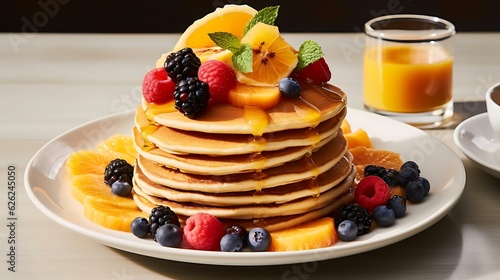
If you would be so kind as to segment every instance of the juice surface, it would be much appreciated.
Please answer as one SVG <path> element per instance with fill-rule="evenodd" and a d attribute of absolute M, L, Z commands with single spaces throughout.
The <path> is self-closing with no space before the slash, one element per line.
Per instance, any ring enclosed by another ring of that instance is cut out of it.
<path fill-rule="evenodd" d="M 370 48 L 365 51 L 364 58 L 364 103 L 371 108 L 386 111 L 409 113 L 414 113 L 430 111 L 439 108 L 449 102 L 452 98 L 452 71 L 453 59 L 446 50 L 441 47 L 428 45 L 424 46 L 408 45 L 388 46 L 376 48 Z"/>

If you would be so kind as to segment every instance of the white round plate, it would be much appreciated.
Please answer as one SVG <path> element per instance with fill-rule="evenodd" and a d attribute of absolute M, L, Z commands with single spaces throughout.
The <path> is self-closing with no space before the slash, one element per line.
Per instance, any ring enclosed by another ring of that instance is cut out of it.
<path fill-rule="evenodd" d="M 486 172 L 496 177 L 500 178 L 500 141 L 495 139 L 492 129 L 490 125 L 487 113 L 483 113 L 469 118 L 460 123 L 454 130 L 454 140 L 456 144 L 464 154 Z"/>
<path fill-rule="evenodd" d="M 162 247 L 151 239 L 140 239 L 128 233 L 111 230 L 93 224 L 84 218 L 82 207 L 71 195 L 69 183 L 66 179 L 64 163 L 71 152 L 83 149 L 93 149 L 96 143 L 116 133 L 130 134 L 133 124 L 134 110 L 117 114 L 90 122 L 65 133 L 49 142 L 36 153 L 27 166 L 25 176 L 25 187 L 32 202 L 47 216 L 63 226 L 94 239 L 98 242 L 121 250 L 158 258 L 194 263 L 225 265 L 270 265 L 298 263 L 331 259 L 355 254 L 386 246 L 421 232 L 435 223 L 448 213 L 460 197 L 465 186 L 465 172 L 462 162 L 445 144 L 414 127 L 374 114 L 354 109 L 349 109 L 347 118 L 353 129 L 363 128 L 371 138 L 375 147 L 400 153 L 403 160 L 415 160 L 420 166 L 421 174 L 431 182 L 431 191 L 422 203 L 408 205 L 407 215 L 388 228 L 379 228 L 350 242 L 338 242 L 331 247 L 309 250 L 285 252 L 216 252 Z"/>

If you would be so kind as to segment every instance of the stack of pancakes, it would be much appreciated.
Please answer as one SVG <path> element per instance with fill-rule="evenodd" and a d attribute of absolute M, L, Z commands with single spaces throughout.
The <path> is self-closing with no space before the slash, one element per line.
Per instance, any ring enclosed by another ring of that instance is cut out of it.
<path fill-rule="evenodd" d="M 277 106 L 267 111 L 257 108 L 239 108 L 226 104 L 210 106 L 198 119 L 190 119 L 168 106 L 158 106 L 144 102 L 137 109 L 133 136 L 138 155 L 135 167 L 133 196 L 137 204 L 143 211 L 148 212 L 157 205 L 165 205 L 171 208 L 182 220 L 198 212 L 206 212 L 218 217 L 224 224 L 237 224 L 249 228 L 260 226 L 272 231 L 290 227 L 327 215 L 352 199 L 351 187 L 357 171 L 352 166 L 352 157 L 347 150 L 347 144 L 340 127 L 346 113 L 346 96 L 340 89 L 328 84 L 323 86 L 311 85 L 304 88 L 299 99 L 282 99 Z"/>

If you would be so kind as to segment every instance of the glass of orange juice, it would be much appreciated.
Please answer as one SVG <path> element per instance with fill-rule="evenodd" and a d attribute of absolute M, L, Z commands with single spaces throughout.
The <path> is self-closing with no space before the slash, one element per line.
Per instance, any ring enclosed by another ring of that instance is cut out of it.
<path fill-rule="evenodd" d="M 452 89 L 452 78 L 453 58 L 451 50 L 452 37 L 455 33 L 454 25 L 446 20 L 431 16 L 402 14 L 384 16 L 372 19 L 365 24 L 365 30 L 366 38 L 363 59 L 363 98 L 365 109 L 423 128 L 435 127 L 443 124 L 451 119 L 453 112 Z"/>

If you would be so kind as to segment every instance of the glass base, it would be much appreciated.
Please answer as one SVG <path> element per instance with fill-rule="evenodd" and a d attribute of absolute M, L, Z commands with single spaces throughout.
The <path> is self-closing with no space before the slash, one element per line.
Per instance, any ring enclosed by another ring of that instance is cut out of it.
<path fill-rule="evenodd" d="M 411 125 L 423 129 L 428 129 L 437 128 L 445 125 L 452 119 L 453 113 L 453 102 L 451 101 L 441 108 L 433 110 L 434 111 L 415 113 L 401 113 L 381 110 L 369 107 L 370 106 L 365 105 L 365 107 L 368 111 L 394 119 Z"/>

